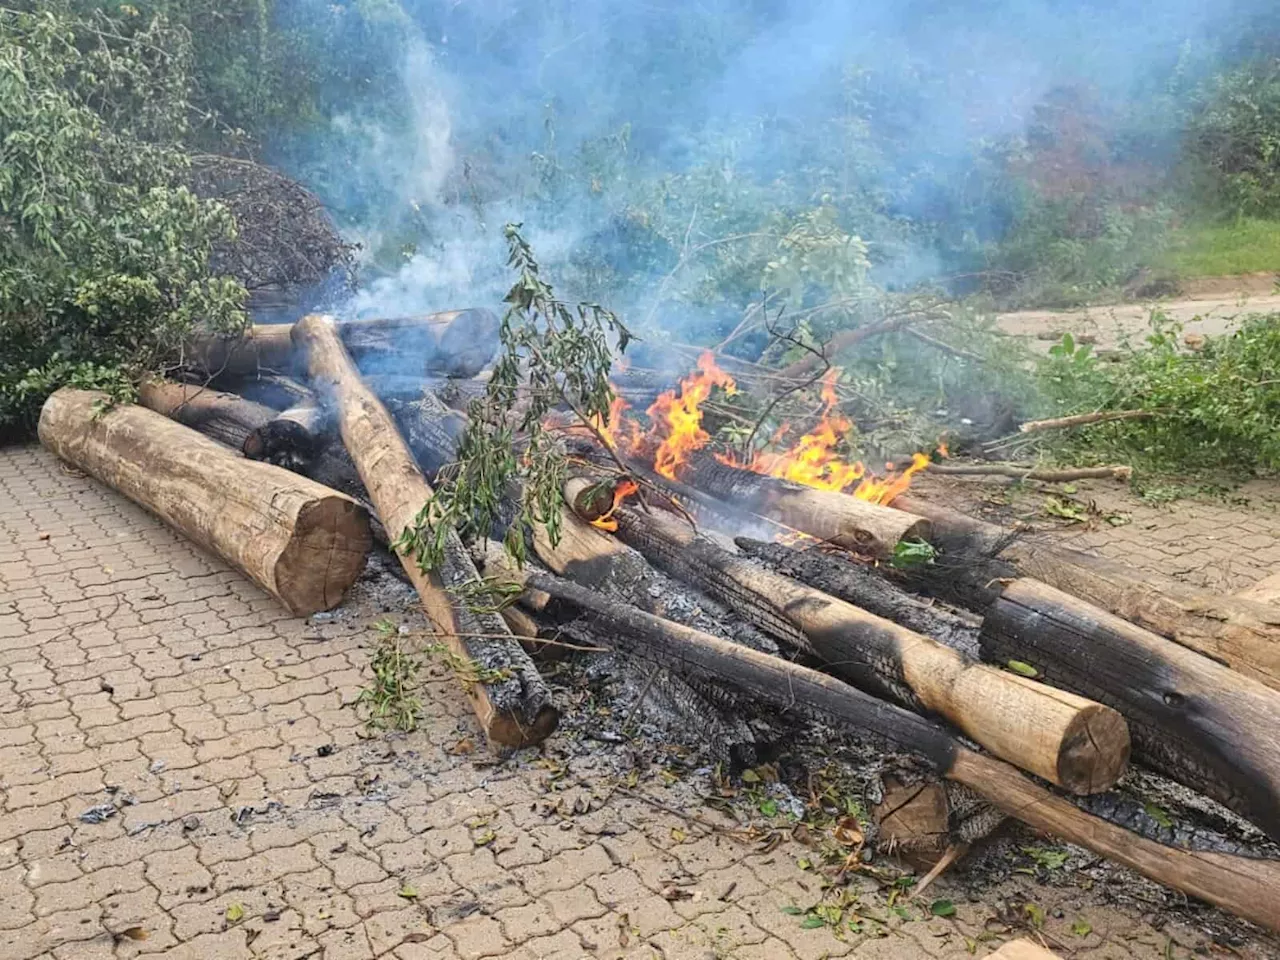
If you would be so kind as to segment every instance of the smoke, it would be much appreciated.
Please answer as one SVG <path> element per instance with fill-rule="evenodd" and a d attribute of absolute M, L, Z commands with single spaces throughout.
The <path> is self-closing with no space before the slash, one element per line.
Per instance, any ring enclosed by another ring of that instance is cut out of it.
<path fill-rule="evenodd" d="M 341 43 L 331 53 L 365 66 L 371 93 L 335 106 L 316 148 L 340 154 L 314 186 L 340 208 L 360 210 L 345 225 L 362 250 L 367 283 L 343 311 L 362 315 L 497 305 L 509 282 L 501 236 L 505 221 L 522 221 L 548 273 L 565 295 L 598 298 L 643 317 L 682 297 L 681 316 L 702 313 L 702 327 L 722 325 L 708 277 L 732 256 L 764 258 L 759 245 L 719 246 L 724 237 L 777 230 L 765 210 L 784 220 L 825 201 L 838 207 L 842 227 L 869 240 L 880 281 L 908 285 L 947 273 L 961 248 L 998 238 L 1010 219 L 1008 191 L 978 188 L 991 147 L 1024 139 L 1052 92 L 1073 87 L 1128 128 L 1131 150 L 1168 165 L 1177 146 L 1177 109 L 1155 114 L 1212 71 L 1270 7 L 1261 0 L 824 0 L 704 0 L 700 4 L 627 0 L 400 0 L 324 3 L 296 0 L 290 22 Z M 352 26 L 374 8 L 382 29 Z"/>

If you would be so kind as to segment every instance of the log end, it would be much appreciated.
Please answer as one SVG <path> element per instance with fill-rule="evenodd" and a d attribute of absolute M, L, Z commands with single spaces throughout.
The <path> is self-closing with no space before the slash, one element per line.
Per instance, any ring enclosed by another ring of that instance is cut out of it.
<path fill-rule="evenodd" d="M 1069 791 L 1079 794 L 1093 794 L 1111 789 L 1127 769 L 1131 749 L 1128 725 L 1119 712 L 1101 704 L 1091 704 L 1080 709 L 1062 738 L 1057 763 L 1058 784 Z"/>
<path fill-rule="evenodd" d="M 307 615 L 336 606 L 363 569 L 372 541 L 368 514 L 364 507 L 347 497 L 335 493 L 330 496 L 318 497 L 299 511 L 293 539 L 277 560 L 274 569 L 275 585 L 278 594 L 294 614 Z"/>
<path fill-rule="evenodd" d="M 512 711 L 494 710 L 489 700 L 477 701 L 478 687 L 472 687 L 469 693 L 483 724 L 488 742 L 498 747 L 518 749 L 539 744 L 552 734 L 557 727 L 560 715 L 559 711 L 548 702 L 541 703 L 531 718 Z M 484 712 L 487 707 L 489 711 L 486 717 Z"/>

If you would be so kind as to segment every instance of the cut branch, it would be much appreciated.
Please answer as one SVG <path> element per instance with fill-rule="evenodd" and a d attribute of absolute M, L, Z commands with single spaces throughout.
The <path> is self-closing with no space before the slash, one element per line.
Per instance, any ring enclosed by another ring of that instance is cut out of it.
<path fill-rule="evenodd" d="M 930 473 L 944 475 L 1004 476 L 1022 480 L 1034 480 L 1048 482 L 1068 482 L 1084 479 L 1106 479 L 1129 480 L 1132 476 L 1132 466 L 1114 465 L 1098 467 L 1051 469 L 1011 463 L 985 464 L 949 464 L 931 464 L 927 469 Z"/>
<path fill-rule="evenodd" d="M 276 416 L 275 410 L 236 395 L 199 386 L 159 380 L 145 382 L 139 389 L 139 404 L 238 451 L 242 451 L 250 437 Z"/>
<path fill-rule="evenodd" d="M 427 614 L 462 663 L 480 667 L 482 680 L 464 685 L 489 742 L 505 746 L 522 746 L 542 741 L 555 728 L 559 715 L 552 705 L 549 691 L 527 654 L 497 614 L 469 609 L 455 593 L 458 589 L 479 580 L 471 560 L 454 530 L 446 535 L 443 561 L 438 570 L 424 574 L 415 557 L 400 554 L 401 563 L 418 593 Z M 309 316 L 295 325 L 295 336 L 307 360 L 313 383 L 323 399 L 333 404 L 344 441 L 382 521 L 393 539 L 411 524 L 433 494 L 386 409 L 361 380 L 338 335 L 336 324 L 329 317 Z M 480 634 L 494 634 L 496 638 L 482 639 Z"/>
<path fill-rule="evenodd" d="M 1121 411 L 1100 411 L 1063 417 L 1024 422 L 1019 427 L 1019 433 L 1030 433 L 1117 421 L 1152 418 L 1159 415 L 1159 411 L 1141 410 L 1125 410 Z"/>
<path fill-rule="evenodd" d="M 141 406 L 118 406 L 99 416 L 100 407 L 109 404 L 105 394 L 63 388 L 52 395 L 44 405 L 39 424 L 39 439 L 51 451 L 149 510 L 190 539 L 239 568 L 296 614 L 306 615 L 335 606 L 363 568 L 371 540 L 366 510 L 343 494 L 271 465 L 249 461 L 218 443 Z"/>
<path fill-rule="evenodd" d="M 915 311 L 888 317 L 879 321 L 842 332 L 831 338 L 820 350 L 805 356 L 779 371 L 778 378 L 785 380 L 797 380 L 805 378 L 822 362 L 829 363 L 842 352 L 862 341 L 872 337 L 889 333 L 906 326 L 923 320 L 928 314 L 923 311 Z"/>

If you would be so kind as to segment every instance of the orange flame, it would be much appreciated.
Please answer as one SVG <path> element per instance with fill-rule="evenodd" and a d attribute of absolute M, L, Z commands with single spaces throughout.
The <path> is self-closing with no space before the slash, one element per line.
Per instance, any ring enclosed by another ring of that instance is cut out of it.
<path fill-rule="evenodd" d="M 593 415 L 591 419 L 592 424 L 611 449 L 617 450 L 620 446 L 625 449 L 635 446 L 640 437 L 640 430 L 635 420 L 625 417 L 625 412 L 631 405 L 617 393 L 617 388 L 611 384 L 614 395 L 606 418 L 602 418 L 598 415 Z"/>
<path fill-rule="evenodd" d="M 614 515 L 625 499 L 638 491 L 638 486 L 631 478 L 625 478 L 616 485 L 613 491 L 613 501 L 608 511 L 590 522 L 594 527 L 610 532 L 615 532 L 619 525 Z"/>
<path fill-rule="evenodd" d="M 864 476 L 864 466 L 858 462 L 849 463 L 838 457 L 834 449 L 852 427 L 852 421 L 835 411 L 839 400 L 834 388 L 840 373 L 839 368 L 831 368 L 822 378 L 821 394 L 824 405 L 819 421 L 812 431 L 802 436 L 791 449 L 778 453 L 758 451 L 746 467 L 754 471 L 829 491 L 843 491 Z M 775 434 L 774 441 L 780 439 L 779 434 Z M 735 463 L 727 458 L 725 462 Z"/>
<path fill-rule="evenodd" d="M 706 350 L 699 358 L 696 372 L 681 381 L 679 397 L 672 391 L 663 392 L 648 409 L 647 413 L 656 425 L 666 425 L 666 435 L 655 453 L 654 470 L 666 478 L 676 480 L 676 468 L 686 462 L 689 455 L 707 444 L 711 438 L 701 427 L 702 417 L 701 404 L 709 398 L 714 387 L 719 386 L 732 396 L 736 391 L 736 385 L 732 377 L 717 366 L 712 353 Z"/>
<path fill-rule="evenodd" d="M 910 485 L 912 476 L 929 465 L 930 460 L 927 455 L 916 452 L 913 456 L 913 463 L 900 474 L 891 473 L 883 478 L 865 478 L 852 493 L 857 498 L 881 505 L 888 505 L 895 498 L 907 490 Z"/>

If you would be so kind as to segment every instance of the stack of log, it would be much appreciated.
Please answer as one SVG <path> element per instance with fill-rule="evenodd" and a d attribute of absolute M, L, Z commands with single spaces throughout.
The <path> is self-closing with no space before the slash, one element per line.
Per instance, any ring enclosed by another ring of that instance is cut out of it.
<path fill-rule="evenodd" d="M 517 568 L 498 548 L 474 555 L 454 531 L 446 531 L 443 563 L 426 572 L 411 554 L 399 558 L 431 621 L 459 660 L 476 664 L 463 688 L 494 747 L 530 746 L 551 734 L 559 718 L 532 655 L 541 630 L 567 627 L 625 661 L 651 664 L 732 727 L 739 706 L 748 703 L 824 723 L 913 755 L 942 783 L 958 784 L 1002 813 L 1272 929 L 1280 929 L 1280 862 L 1163 843 L 1088 812 L 1076 798 L 1111 792 L 1132 759 L 1220 803 L 1280 842 L 1280 611 L 1253 597 L 1215 597 L 1030 540 L 905 495 L 886 507 L 765 477 L 709 459 L 694 459 L 678 483 L 634 465 L 634 476 L 673 495 L 614 506 L 614 475 L 587 467 L 565 487 L 564 537 L 533 537 L 536 562 Z M 50 397 L 40 423 L 41 440 L 59 455 L 125 494 L 236 566 L 299 614 L 332 607 L 359 572 L 372 535 L 393 543 L 430 501 L 437 471 L 451 460 L 467 419 L 457 408 L 485 389 L 479 375 L 496 347 L 494 315 L 474 310 L 414 319 L 340 322 L 316 315 L 285 327 L 256 327 L 240 340 L 192 343 L 188 381 L 147 384 L 135 405 L 101 411 L 100 396 L 66 389 Z M 519 586 L 519 607 L 480 613 L 459 599 L 484 573 Z M 935 563 L 900 571 L 886 562 L 900 542 L 929 538 L 939 552 Z M 681 612 L 700 604 L 722 612 L 710 624 Z M 782 533 L 809 535 L 804 550 L 775 542 Z M 695 604 L 664 603 L 666 590 L 688 590 Z M 591 526 L 608 509 L 615 531 Z M 948 814 L 944 791 L 934 819 Z"/>

